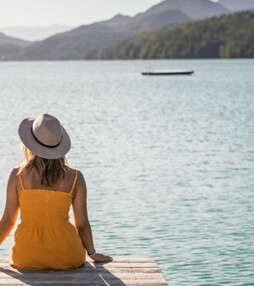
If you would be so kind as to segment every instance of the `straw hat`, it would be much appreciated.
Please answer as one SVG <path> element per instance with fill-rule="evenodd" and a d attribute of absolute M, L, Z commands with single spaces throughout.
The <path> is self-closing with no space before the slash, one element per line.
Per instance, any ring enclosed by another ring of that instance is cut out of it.
<path fill-rule="evenodd" d="M 71 146 L 71 142 L 69 136 L 64 128 L 60 123 L 58 119 L 46 113 L 42 113 L 37 117 L 29 117 L 24 119 L 21 123 L 18 130 L 19 135 L 21 140 L 26 147 L 35 154 L 40 157 L 47 159 L 57 159 L 62 157 L 69 151 Z"/>

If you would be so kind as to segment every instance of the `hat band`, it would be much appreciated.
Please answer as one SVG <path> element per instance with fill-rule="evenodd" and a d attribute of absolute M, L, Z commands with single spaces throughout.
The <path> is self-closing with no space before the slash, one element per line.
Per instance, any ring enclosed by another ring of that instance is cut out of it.
<path fill-rule="evenodd" d="M 60 145 L 61 141 L 62 141 L 63 135 L 62 135 L 59 143 L 55 145 L 51 146 L 53 145 L 47 145 L 38 140 L 36 136 L 35 136 L 33 132 L 33 128 L 31 126 L 31 133 L 33 137 L 36 141 L 36 142 L 45 147 L 50 148 L 54 148 Z"/>

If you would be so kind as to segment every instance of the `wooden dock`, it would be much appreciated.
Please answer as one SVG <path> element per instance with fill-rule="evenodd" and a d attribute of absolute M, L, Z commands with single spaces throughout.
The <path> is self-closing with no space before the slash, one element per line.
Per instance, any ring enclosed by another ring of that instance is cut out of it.
<path fill-rule="evenodd" d="M 91 259 L 87 258 L 85 265 L 77 269 L 65 271 L 43 270 L 17 270 L 9 265 L 9 258 L 0 258 L 0 285 L 59 285 L 63 286 L 68 285 L 91 285 L 89 286 L 98 285 L 143 285 L 152 286 L 168 285 L 154 258 L 144 258 L 122 257 L 115 257 L 112 262 L 93 263 Z"/>

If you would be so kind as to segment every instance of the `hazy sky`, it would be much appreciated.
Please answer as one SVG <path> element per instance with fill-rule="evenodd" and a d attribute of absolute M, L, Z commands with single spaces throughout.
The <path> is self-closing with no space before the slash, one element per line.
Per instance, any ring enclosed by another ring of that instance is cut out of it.
<path fill-rule="evenodd" d="M 21 26 L 19 25 L 32 26 L 40 25 L 45 26 L 56 24 L 66 24 L 76 26 L 83 24 L 88 24 L 96 21 L 110 18 L 119 13 L 132 16 L 151 7 L 153 5 L 163 1 L 161 0 L 0 0 L 0 27 Z"/>

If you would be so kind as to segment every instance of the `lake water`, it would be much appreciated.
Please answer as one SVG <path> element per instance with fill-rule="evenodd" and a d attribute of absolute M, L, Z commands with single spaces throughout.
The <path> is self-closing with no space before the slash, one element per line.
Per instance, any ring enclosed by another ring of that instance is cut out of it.
<path fill-rule="evenodd" d="M 36 62 L 0 62 L 0 94 L 1 98 L 0 129 L 1 180 L 0 205 L 1 215 L 4 209 L 6 193 L 6 183 L 11 169 L 22 161 L 17 127 L 23 118 L 47 112 L 58 117 L 72 138 L 72 148 L 67 157 L 70 166 L 79 168 L 85 176 L 88 189 L 88 212 L 93 231 L 95 246 L 98 251 L 114 256 L 145 256 L 154 257 L 170 285 L 254 285 L 254 109 L 254 60 L 166 60 L 162 61 Z M 196 72 L 192 76 L 146 77 L 140 74 L 144 69 L 192 69 Z M 16 226 L 0 248 L 0 256 L 9 256 Z M 70 211 L 71 222 L 74 217 Z"/>

